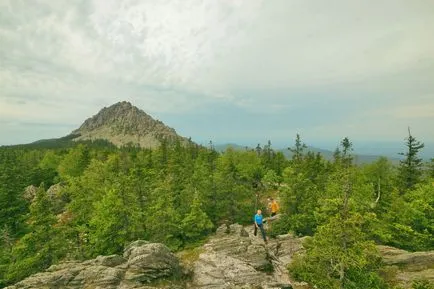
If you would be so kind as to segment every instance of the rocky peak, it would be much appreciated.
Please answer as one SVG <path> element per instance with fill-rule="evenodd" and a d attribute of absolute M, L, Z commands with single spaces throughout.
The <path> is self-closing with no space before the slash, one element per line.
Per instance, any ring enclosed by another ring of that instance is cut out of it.
<path fill-rule="evenodd" d="M 159 120 L 156 120 L 142 110 L 132 105 L 130 102 L 122 101 L 108 107 L 104 107 L 95 115 L 85 121 L 78 129 L 73 131 L 71 135 L 78 135 L 74 140 L 91 140 L 102 139 L 107 140 L 118 146 L 130 144 L 137 145 L 143 147 L 155 147 L 159 145 L 162 139 L 186 141 L 186 139 L 178 135 L 174 129 L 167 126 Z"/>
<path fill-rule="evenodd" d="M 158 121 L 155 121 L 148 115 L 143 111 L 139 110 L 137 107 L 133 106 L 130 102 L 122 101 L 108 107 L 105 107 L 92 117 L 87 119 L 80 127 L 72 133 L 77 133 L 94 130 L 104 126 L 117 125 L 126 129 L 130 126 L 134 126 L 134 123 L 143 122 L 150 124 Z"/>

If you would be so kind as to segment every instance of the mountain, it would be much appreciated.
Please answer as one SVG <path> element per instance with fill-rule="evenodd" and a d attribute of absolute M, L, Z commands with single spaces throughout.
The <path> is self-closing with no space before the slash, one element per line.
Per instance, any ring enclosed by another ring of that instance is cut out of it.
<path fill-rule="evenodd" d="M 185 143 L 187 139 L 178 135 L 174 129 L 167 126 L 162 122 L 154 119 L 143 111 L 134 106 L 130 102 L 123 101 L 102 109 L 95 115 L 89 118 L 77 129 L 72 132 L 70 136 L 74 141 L 99 140 L 105 140 L 117 146 L 133 145 L 148 148 L 153 148 L 158 147 L 163 139 L 171 141 L 178 140 Z"/>

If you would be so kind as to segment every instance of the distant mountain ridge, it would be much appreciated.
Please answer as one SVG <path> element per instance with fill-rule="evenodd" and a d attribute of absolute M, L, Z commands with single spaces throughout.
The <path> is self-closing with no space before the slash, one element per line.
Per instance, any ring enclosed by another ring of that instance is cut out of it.
<path fill-rule="evenodd" d="M 362 164 L 371 163 L 375 161 L 383 155 L 369 155 L 353 153 L 355 164 Z M 215 145 L 215 149 L 220 152 L 224 152 L 227 148 L 231 147 L 235 150 L 244 150 L 248 149 L 250 150 L 254 149 L 253 147 L 245 146 L 240 145 L 232 143 L 226 144 L 219 144 Z M 334 152 L 330 150 L 322 149 L 310 146 L 306 147 L 306 151 L 310 151 L 314 153 L 319 153 L 327 160 L 332 160 Z M 280 149 L 276 148 L 273 150 L 281 152 L 289 159 L 292 157 L 292 152 L 287 149 Z M 388 156 L 384 156 L 394 163 L 398 163 L 399 159 Z"/>
<path fill-rule="evenodd" d="M 145 148 L 153 148 L 158 147 L 163 139 L 174 141 L 178 140 L 185 143 L 187 139 L 178 135 L 174 129 L 167 126 L 162 122 L 154 119 L 143 111 L 132 105 L 130 102 L 122 101 L 108 107 L 104 107 L 95 115 L 89 118 L 77 129 L 71 132 L 74 141 L 97 140 L 106 140 L 119 147 L 129 145 L 139 146 Z"/>

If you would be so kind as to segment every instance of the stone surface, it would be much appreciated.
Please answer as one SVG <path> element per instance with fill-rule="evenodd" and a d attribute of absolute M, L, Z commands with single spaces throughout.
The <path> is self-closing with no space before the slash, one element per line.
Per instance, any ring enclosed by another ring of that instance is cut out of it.
<path fill-rule="evenodd" d="M 429 281 L 434 285 L 434 251 L 424 252 L 410 252 L 387 246 L 378 246 L 379 251 L 383 257 L 383 261 L 386 266 L 383 271 L 389 272 L 393 272 L 392 276 L 387 276 L 387 279 L 393 283 L 404 288 L 411 288 L 413 281 L 423 279 Z"/>
<path fill-rule="evenodd" d="M 174 276 L 180 273 L 179 261 L 170 251 L 165 245 L 156 243 L 151 243 L 130 247 L 125 250 L 124 258 L 128 259 L 127 266 L 127 270 L 125 276 L 125 280 L 130 281 L 144 283 L 148 283 L 158 279 Z"/>
<path fill-rule="evenodd" d="M 31 202 L 32 202 L 36 195 L 36 193 L 38 189 L 36 186 L 32 185 L 26 187 L 23 194 L 23 197 L 26 201 Z"/>
<path fill-rule="evenodd" d="M 178 260 L 170 251 L 167 247 L 161 244 L 151 243 L 144 241 L 136 241 L 127 247 L 124 253 L 124 257 L 116 255 L 106 256 L 99 256 L 95 259 L 82 262 L 67 262 L 52 266 L 42 273 L 36 274 L 14 285 L 6 288 L 12 289 L 25 288 L 106 288 L 110 289 L 121 288 L 125 289 L 136 288 L 153 288 L 153 281 L 168 280 L 179 277 L 180 271 Z M 174 288 L 170 285 L 169 287 L 161 285 L 157 288 Z"/>
<path fill-rule="evenodd" d="M 51 186 L 50 187 L 47 191 L 47 195 L 52 199 L 54 199 L 59 198 L 62 190 L 64 188 L 62 184 L 58 183 Z"/>
<path fill-rule="evenodd" d="M 293 261 L 293 256 L 304 252 L 302 244 L 306 238 L 296 238 L 291 235 L 282 235 L 270 240 L 265 244 L 260 236 L 253 236 L 253 226 L 244 227 L 237 224 L 221 226 L 206 244 L 199 248 L 195 248 L 194 254 L 190 256 L 190 262 L 183 261 L 184 269 L 180 266 L 178 258 L 164 245 L 140 240 L 134 242 L 125 248 L 123 255 L 98 256 L 97 258 L 83 262 L 66 262 L 52 266 L 42 273 L 36 274 L 8 288 L 12 289 L 25 288 L 67 288 L 152 289 L 158 288 L 177 289 L 200 289 L 204 288 L 219 289 L 243 288 L 248 289 L 280 289 L 284 288 L 303 289 L 310 289 L 308 283 L 291 281 L 287 269 L 288 265 Z M 434 252 L 417 252 L 413 253 L 386 246 L 378 246 L 386 266 L 384 273 L 392 284 L 405 288 L 410 288 L 413 281 L 419 279 L 425 279 L 434 283 Z M 183 258 L 180 252 L 179 257 Z"/>
<path fill-rule="evenodd" d="M 276 239 L 270 240 L 268 245 L 265 244 L 260 236 L 253 236 L 253 226 L 246 227 L 236 224 L 228 226 L 223 225 L 217 229 L 216 235 L 210 239 L 208 243 L 203 246 L 204 251 L 196 262 L 193 271 L 193 277 L 191 288 L 213 288 L 217 289 L 236 288 L 261 288 L 265 289 L 278 288 L 298 288 L 291 285 L 286 266 L 292 259 L 284 254 L 296 252 L 302 249 L 300 241 L 288 235 Z"/>

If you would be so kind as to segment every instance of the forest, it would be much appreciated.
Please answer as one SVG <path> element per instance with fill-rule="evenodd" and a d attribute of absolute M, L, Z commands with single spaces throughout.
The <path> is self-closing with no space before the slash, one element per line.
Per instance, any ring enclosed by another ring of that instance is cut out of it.
<path fill-rule="evenodd" d="M 347 137 L 342 140 L 331 161 L 326 160 L 318 153 L 309 152 L 298 134 L 289 149 L 293 154 L 289 160 L 280 152 L 273 149 L 270 142 L 255 149 L 216 151 L 211 143 L 206 148 L 190 141 L 187 145 L 163 141 L 160 147 L 155 149 L 144 149 L 132 146 L 118 148 L 104 142 L 88 142 L 0 147 L 0 287 L 7 286 L 63 260 L 86 260 L 97 256 L 119 253 L 127 243 L 139 239 L 162 242 L 174 251 L 197 246 L 222 223 L 250 224 L 257 207 L 266 211 L 266 200 L 269 195 L 279 200 L 281 216 L 268 233 L 271 237 L 290 232 L 296 236 L 312 236 L 306 247 L 306 254 L 298 258 L 289 269 L 293 277 L 321 288 L 392 288 L 381 275 L 381 259 L 375 245 L 380 244 L 392 246 L 410 251 L 434 250 L 434 159 L 423 161 L 418 155 L 424 145 L 410 134 L 403 142 L 400 165 L 394 165 L 384 157 L 370 164 L 354 165 L 352 154 L 352 143 Z M 413 288 L 433 288 L 421 283 Z"/>

